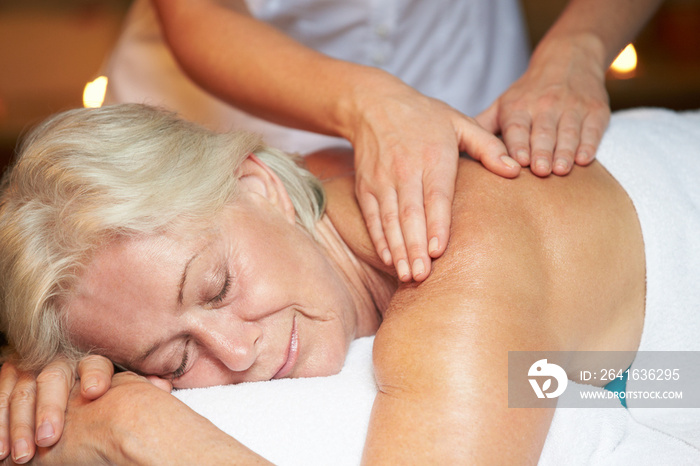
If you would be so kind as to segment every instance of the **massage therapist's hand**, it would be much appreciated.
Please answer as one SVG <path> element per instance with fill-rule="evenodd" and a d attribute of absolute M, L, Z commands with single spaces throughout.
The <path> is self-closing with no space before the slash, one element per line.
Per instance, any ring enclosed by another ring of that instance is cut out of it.
<path fill-rule="evenodd" d="M 113 372 L 113 364 L 108 360 L 100 356 L 88 356 L 77 364 L 58 358 L 41 371 L 37 377 L 31 373 L 19 371 L 10 361 L 3 364 L 0 376 L 0 459 L 6 458 L 10 453 L 15 462 L 22 464 L 28 462 L 34 455 L 37 446 L 46 447 L 54 445 L 61 437 L 64 426 L 64 419 L 70 394 L 75 384 L 76 374 L 80 379 L 80 386 L 75 388 L 86 401 L 97 399 L 109 389 Z"/>
<path fill-rule="evenodd" d="M 444 252 L 448 241 L 459 151 L 466 152 L 496 174 L 510 178 L 518 175 L 521 166 L 507 156 L 506 148 L 501 141 L 469 118 L 445 104 L 421 94 L 392 77 L 387 86 L 385 75 L 378 82 L 370 82 L 365 85 L 366 95 L 357 102 L 361 110 L 349 137 L 355 150 L 356 194 L 371 237 L 379 257 L 388 265 L 393 264 L 401 281 L 424 280 L 430 274 L 431 258 L 437 258 Z"/>
<path fill-rule="evenodd" d="M 484 112 L 477 117 L 480 124 L 492 132 L 501 134 L 511 156 L 523 166 L 530 166 L 532 172 L 539 176 L 568 174 L 575 164 L 586 165 L 592 162 L 610 118 L 610 110 L 604 81 L 605 69 L 601 67 L 600 62 L 575 45 L 560 41 L 556 47 L 541 46 L 533 55 L 530 66 L 523 76 L 517 81 Z"/>
<path fill-rule="evenodd" d="M 309 48 L 252 15 L 245 0 L 229 0 L 225 6 L 214 0 L 154 0 L 160 24 L 168 44 L 179 65 L 200 87 L 242 110 L 272 122 L 318 133 L 342 137 L 350 141 L 355 149 L 356 193 L 375 248 L 384 262 L 395 267 L 402 281 L 424 280 L 430 272 L 432 258 L 440 256 L 447 246 L 459 150 L 466 151 L 492 171 L 502 176 L 515 177 L 520 169 L 516 162 L 501 159 L 507 153 L 502 143 L 470 119 L 441 103 L 423 96 L 392 75 L 379 69 L 336 59 Z M 236 46 L 221 47 L 223 43 Z"/>

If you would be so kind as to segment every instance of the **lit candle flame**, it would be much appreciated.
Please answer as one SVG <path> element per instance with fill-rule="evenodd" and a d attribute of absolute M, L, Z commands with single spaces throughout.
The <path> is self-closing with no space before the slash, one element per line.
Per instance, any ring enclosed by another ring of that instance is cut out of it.
<path fill-rule="evenodd" d="M 101 76 L 86 84 L 83 94 L 83 105 L 87 108 L 97 108 L 102 106 L 105 96 L 108 82 L 108 78 L 104 76 Z"/>
<path fill-rule="evenodd" d="M 611 66 L 611 70 L 619 74 L 623 75 L 631 73 L 637 68 L 637 54 L 633 44 L 628 44 L 614 61 Z"/>

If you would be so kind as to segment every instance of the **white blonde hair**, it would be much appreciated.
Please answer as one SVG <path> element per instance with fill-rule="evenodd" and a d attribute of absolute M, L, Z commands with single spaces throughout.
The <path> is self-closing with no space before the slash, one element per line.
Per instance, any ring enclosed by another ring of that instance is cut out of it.
<path fill-rule="evenodd" d="M 95 109 L 80 109 L 68 111 L 51 118 L 34 130 L 24 141 L 15 165 L 3 178 L 0 202 L 0 329 L 18 356 L 20 367 L 29 370 L 38 370 L 59 354 L 75 360 L 85 353 L 73 345 L 65 331 L 60 305 L 61 297 L 69 293 L 81 269 L 87 265 L 96 249 L 117 237 L 156 234 L 183 227 L 201 228 L 237 195 L 237 169 L 249 154 L 254 153 L 280 177 L 295 207 L 298 223 L 312 234 L 314 225 L 323 213 L 325 197 L 319 182 L 290 156 L 262 144 L 259 137 L 245 133 L 214 133 L 165 111 L 142 105 L 122 104 Z"/>

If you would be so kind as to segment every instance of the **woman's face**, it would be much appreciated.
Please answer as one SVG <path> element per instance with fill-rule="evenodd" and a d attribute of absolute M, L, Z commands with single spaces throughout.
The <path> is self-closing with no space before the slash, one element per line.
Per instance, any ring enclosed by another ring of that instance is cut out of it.
<path fill-rule="evenodd" d="M 305 377 L 335 374 L 342 368 L 348 347 L 356 332 L 356 314 L 351 297 L 341 277 L 319 245 L 296 225 L 293 219 L 256 184 L 252 190 L 245 190 L 234 205 L 227 207 L 207 232 L 196 237 L 181 238 L 171 235 L 116 241 L 98 253 L 82 275 L 74 294 L 67 304 L 68 329 L 75 343 L 85 349 L 92 349 L 133 370 L 172 379 L 173 386 L 183 388 L 218 385 L 285 377 Z"/>

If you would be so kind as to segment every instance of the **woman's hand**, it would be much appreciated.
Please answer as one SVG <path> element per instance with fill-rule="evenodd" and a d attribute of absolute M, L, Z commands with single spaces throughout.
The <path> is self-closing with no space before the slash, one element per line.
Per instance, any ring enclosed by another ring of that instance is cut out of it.
<path fill-rule="evenodd" d="M 154 387 L 144 378 L 131 373 L 121 373 L 107 379 L 107 387 L 112 387 L 98 400 L 86 399 L 82 387 L 76 385 L 69 389 L 69 396 L 60 402 L 64 407 L 65 415 L 61 412 L 61 425 L 62 437 L 60 442 L 52 442 L 53 446 L 45 445 L 37 449 L 36 454 L 32 451 L 33 464 L 49 465 L 54 464 L 83 464 L 90 465 L 134 462 L 124 456 L 121 447 L 127 442 L 121 436 L 130 437 L 123 430 L 126 423 L 132 422 L 133 409 L 139 405 L 139 400 L 147 398 L 153 400 L 159 398 L 148 391 L 148 387 Z M 21 463 L 27 463 L 32 457 L 26 457 L 18 461 L 14 455 L 1 464 L 10 464 L 11 459 Z M 62 363 L 52 363 L 61 370 L 68 369 L 71 365 Z M 105 376 L 104 367 L 98 367 L 98 378 Z M 100 365 L 105 361 L 93 361 Z M 46 368 L 41 374 L 49 373 Z M 154 391 L 165 393 L 158 389 Z"/>
<path fill-rule="evenodd" d="M 86 400 L 93 400 L 99 398 L 109 389 L 113 372 L 113 364 L 108 360 L 100 356 L 88 356 L 77 364 L 63 359 L 54 360 L 36 376 L 31 373 L 21 371 L 11 362 L 5 362 L 0 371 L 0 459 L 4 459 L 11 453 L 12 459 L 17 463 L 22 464 L 31 460 L 35 453 L 37 447 L 49 447 L 57 443 L 63 432 L 66 409 L 71 391 L 74 387 L 77 375 L 80 379 L 79 395 Z"/>
<path fill-rule="evenodd" d="M 157 387 L 153 380 L 128 372 L 121 372 L 111 378 L 109 390 L 96 400 L 86 400 L 78 386 L 74 387 L 70 396 L 61 441 L 49 448 L 39 448 L 32 464 L 50 465 L 77 464 L 95 465 L 103 464 L 270 464 L 224 433 L 207 420 L 193 411 L 166 391 L 161 384 Z"/>
<path fill-rule="evenodd" d="M 511 178 L 518 175 L 521 167 L 509 156 L 503 143 L 473 120 L 441 102 L 421 94 L 392 77 L 384 75 L 363 85 L 363 95 L 356 100 L 359 116 L 349 137 L 355 149 L 356 193 L 369 232 L 379 257 L 388 265 L 393 264 L 401 281 L 421 281 L 428 277 L 431 269 L 431 259 L 441 256 L 448 243 L 459 151 L 463 151 L 483 163 L 486 168 L 501 176 Z"/>
<path fill-rule="evenodd" d="M 116 374 L 108 379 L 107 384 L 110 389 L 98 399 L 93 400 L 85 398 L 81 387 L 74 387 L 69 395 L 65 417 L 65 427 L 61 441 L 51 448 L 39 448 L 35 457 L 34 463 L 43 464 L 117 464 L 134 463 L 133 458 L 125 457 L 126 449 L 121 448 L 130 443 L 132 434 L 126 431 L 131 423 L 136 423 L 139 409 L 148 410 L 145 405 L 152 404 L 154 411 L 161 400 L 161 393 L 168 398 L 173 398 L 163 391 L 157 389 L 145 378 L 130 372 Z M 99 377 L 105 376 L 103 371 Z"/>
<path fill-rule="evenodd" d="M 573 41 L 560 40 L 543 46 L 536 50 L 528 69 L 522 77 L 517 81 L 485 111 L 477 117 L 477 121 L 485 128 L 494 133 L 501 133 L 509 154 L 523 166 L 530 166 L 532 172 L 539 176 L 546 176 L 550 174 L 567 175 L 575 164 L 586 165 L 592 162 L 610 118 L 609 98 L 605 88 L 605 68 L 600 65 L 602 60 Z"/>

